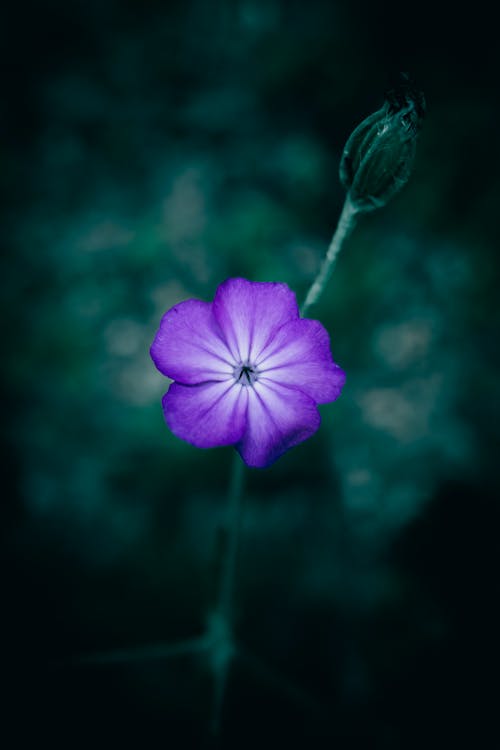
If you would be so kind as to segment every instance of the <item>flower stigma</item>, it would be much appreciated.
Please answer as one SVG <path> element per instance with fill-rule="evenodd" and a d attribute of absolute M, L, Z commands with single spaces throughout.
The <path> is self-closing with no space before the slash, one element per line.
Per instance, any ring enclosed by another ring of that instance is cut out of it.
<path fill-rule="evenodd" d="M 258 380 L 258 371 L 256 367 L 248 362 L 244 362 L 246 363 L 241 363 L 235 366 L 233 373 L 236 382 L 243 386 L 253 386 L 253 383 Z"/>

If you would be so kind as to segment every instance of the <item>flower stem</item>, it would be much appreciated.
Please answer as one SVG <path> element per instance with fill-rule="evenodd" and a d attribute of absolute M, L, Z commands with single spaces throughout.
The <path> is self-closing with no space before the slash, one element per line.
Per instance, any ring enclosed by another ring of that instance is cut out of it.
<path fill-rule="evenodd" d="M 217 611 L 229 618 L 231 614 L 232 599 L 238 546 L 241 515 L 241 502 L 243 490 L 244 464 L 238 453 L 234 453 L 228 495 L 227 518 L 227 543 L 222 566 Z"/>
<path fill-rule="evenodd" d="M 214 678 L 214 694 L 211 729 L 213 734 L 217 736 L 220 725 L 220 718 L 225 694 L 229 668 L 236 652 L 233 638 L 232 623 L 232 605 L 239 538 L 244 472 L 244 465 L 239 455 L 235 452 L 228 493 L 226 544 L 221 568 L 220 583 L 216 608 L 209 618 L 207 636 L 211 646 L 211 660 Z"/>
<path fill-rule="evenodd" d="M 325 257 L 319 272 L 312 284 L 306 296 L 300 312 L 304 316 L 309 307 L 316 303 L 321 295 L 333 270 L 335 262 L 343 243 L 353 230 L 356 223 L 356 215 L 359 211 L 354 206 L 351 201 L 348 194 L 345 201 L 338 223 Z"/>

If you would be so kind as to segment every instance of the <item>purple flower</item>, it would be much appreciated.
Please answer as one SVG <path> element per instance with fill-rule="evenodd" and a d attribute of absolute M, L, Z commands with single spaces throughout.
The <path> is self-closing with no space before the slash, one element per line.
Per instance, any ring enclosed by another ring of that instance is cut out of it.
<path fill-rule="evenodd" d="M 267 467 L 287 450 L 313 435 L 321 424 L 317 404 L 333 401 L 338 397 L 345 381 L 345 373 L 333 362 L 327 332 L 318 321 L 300 318 L 295 295 L 286 284 L 252 282 L 236 277 L 220 284 L 212 303 L 192 299 L 179 303 L 165 313 L 151 348 L 151 356 L 159 371 L 174 380 L 162 401 L 166 423 L 175 435 L 200 448 L 234 445 L 247 465 L 254 467 Z"/>

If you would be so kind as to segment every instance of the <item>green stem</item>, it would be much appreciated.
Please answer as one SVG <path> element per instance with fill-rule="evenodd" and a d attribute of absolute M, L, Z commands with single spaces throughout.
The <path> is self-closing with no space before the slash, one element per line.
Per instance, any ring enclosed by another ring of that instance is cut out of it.
<path fill-rule="evenodd" d="M 227 518 L 227 544 L 222 567 L 218 601 L 217 611 L 230 619 L 238 548 L 241 514 L 241 502 L 243 490 L 244 464 L 238 453 L 234 453 L 228 495 Z"/>
<path fill-rule="evenodd" d="M 232 468 L 228 494 L 226 546 L 221 570 L 220 583 L 216 608 L 209 619 L 207 636 L 211 646 L 211 658 L 214 675 L 214 697 L 211 729 L 214 735 L 218 734 L 222 709 L 230 664 L 235 654 L 235 649 L 232 630 L 232 606 L 240 527 L 244 472 L 244 465 L 239 455 L 235 452 Z"/>
<path fill-rule="evenodd" d="M 332 273 L 336 259 L 345 240 L 351 233 L 356 223 L 356 215 L 358 211 L 353 205 L 348 195 L 347 195 L 338 223 L 320 270 L 317 276 L 310 287 L 300 311 L 303 317 L 310 306 L 316 303 L 321 295 Z"/>

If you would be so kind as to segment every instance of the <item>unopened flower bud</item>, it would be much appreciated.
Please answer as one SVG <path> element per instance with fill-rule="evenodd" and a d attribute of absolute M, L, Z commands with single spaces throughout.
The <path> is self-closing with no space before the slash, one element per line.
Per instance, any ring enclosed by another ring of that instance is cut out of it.
<path fill-rule="evenodd" d="M 368 211 L 384 206 L 406 183 L 410 175 L 416 147 L 416 140 L 425 112 L 425 102 L 423 94 L 414 88 L 404 75 L 401 85 L 387 93 L 383 107 L 368 117 L 353 131 L 344 148 L 340 166 L 340 180 L 348 192 L 350 200 L 354 208 L 359 211 Z"/>

